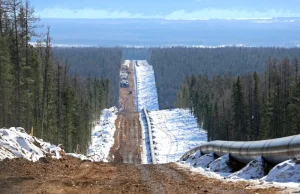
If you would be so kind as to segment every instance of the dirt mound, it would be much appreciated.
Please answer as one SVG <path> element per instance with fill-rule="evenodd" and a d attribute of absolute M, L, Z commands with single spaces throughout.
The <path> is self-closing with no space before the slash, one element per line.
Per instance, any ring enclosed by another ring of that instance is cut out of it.
<path fill-rule="evenodd" d="M 43 159 L 35 163 L 22 159 L 5 160 L 0 163 L 0 193 L 73 193 L 136 193 L 140 194 L 149 193 L 276 193 L 277 189 L 273 188 L 265 189 L 245 189 L 250 183 L 223 183 L 222 181 L 205 177 L 199 174 L 193 174 L 186 170 L 181 169 L 175 164 L 155 165 L 96 163 L 89 162 L 66 156 L 58 160 L 49 158 Z"/>
<path fill-rule="evenodd" d="M 11 160 L 7 159 L 3 160 L 0 164 L 0 170 L 1 174 L 6 174 L 6 176 L 18 176 L 18 177 L 22 176 L 26 176 L 31 175 L 29 176 L 36 177 L 43 176 L 46 174 L 50 175 L 54 174 L 63 173 L 67 175 L 75 171 L 82 162 L 81 160 L 68 156 L 64 156 L 63 158 L 56 160 L 58 159 L 53 159 L 49 157 L 47 158 L 40 158 L 40 160 L 34 163 L 25 159 L 21 158 L 19 158 Z"/>

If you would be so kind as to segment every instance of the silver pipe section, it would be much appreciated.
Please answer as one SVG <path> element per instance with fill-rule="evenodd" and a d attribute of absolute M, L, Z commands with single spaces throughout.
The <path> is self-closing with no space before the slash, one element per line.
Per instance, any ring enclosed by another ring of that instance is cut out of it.
<path fill-rule="evenodd" d="M 152 135 L 152 130 L 150 121 L 149 116 L 146 109 L 144 108 L 143 107 L 143 111 L 145 115 L 147 123 L 148 129 L 149 140 L 150 146 L 151 156 L 152 164 L 156 164 L 157 163 L 156 160 L 154 150 Z"/>
<path fill-rule="evenodd" d="M 135 91 L 135 99 L 136 111 L 139 112 L 138 96 L 139 95 L 138 92 L 137 80 L 136 67 L 136 63 L 138 62 L 133 60 L 132 63 L 133 63 L 134 71 L 134 77 Z"/>
<path fill-rule="evenodd" d="M 219 157 L 224 156 L 222 155 L 228 154 L 234 159 L 238 161 L 243 163 L 247 163 L 261 156 L 263 157 L 266 162 L 270 163 L 275 165 L 287 160 L 292 159 L 296 159 L 300 158 L 300 134 L 292 136 L 274 139 L 257 141 L 240 142 L 236 141 L 214 141 L 206 143 L 189 151 L 182 156 L 181 160 L 186 160 L 189 156 L 199 150 L 203 154 L 215 153 Z"/>

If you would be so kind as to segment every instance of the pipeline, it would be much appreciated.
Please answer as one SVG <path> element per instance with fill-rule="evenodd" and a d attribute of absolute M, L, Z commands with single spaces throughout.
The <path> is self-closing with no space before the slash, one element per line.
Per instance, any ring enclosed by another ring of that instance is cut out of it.
<path fill-rule="evenodd" d="M 236 141 L 214 141 L 206 143 L 198 147 L 194 148 L 183 155 L 180 160 L 185 160 L 192 154 L 198 151 L 201 151 L 201 154 L 205 154 L 214 153 L 219 157 L 228 154 L 234 159 L 242 163 L 247 163 L 261 156 L 263 157 L 265 161 L 271 164 L 275 165 L 287 160 L 292 159 L 296 159 L 300 158 L 300 134 L 292 136 L 274 139 L 257 141 L 240 142 Z"/>
<path fill-rule="evenodd" d="M 136 109 L 137 113 L 139 111 L 138 96 L 139 95 L 138 92 L 137 79 L 136 68 L 136 64 L 139 62 L 135 61 L 132 61 L 134 69 L 134 77 L 135 91 L 135 101 Z"/>
<path fill-rule="evenodd" d="M 156 164 L 156 160 L 154 151 L 153 146 L 152 132 L 151 125 L 150 121 L 149 116 L 146 109 L 144 108 L 143 107 L 143 111 L 145 115 L 147 123 L 148 128 L 149 140 L 150 147 L 152 164 Z"/>
<path fill-rule="evenodd" d="M 147 111 L 144 107 L 141 111 L 142 112 L 144 113 L 146 119 L 148 131 L 150 151 L 152 164 L 156 164 L 156 160 L 154 151 L 153 146 L 152 134 L 151 125 Z M 132 61 L 134 68 L 134 73 L 135 91 L 135 97 L 136 111 L 140 111 L 139 109 L 138 94 L 139 96 L 137 82 L 136 66 L 138 63 L 138 61 Z"/>

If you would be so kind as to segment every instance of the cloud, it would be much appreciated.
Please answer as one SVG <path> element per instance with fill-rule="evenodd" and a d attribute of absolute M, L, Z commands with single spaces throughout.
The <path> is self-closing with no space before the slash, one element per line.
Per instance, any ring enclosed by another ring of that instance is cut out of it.
<path fill-rule="evenodd" d="M 109 18 L 157 18 L 173 20 L 191 20 L 214 19 L 239 19 L 243 18 L 252 19 L 264 18 L 285 17 L 300 17 L 300 13 L 294 12 L 287 10 L 277 10 L 275 9 L 259 11 L 253 11 L 241 9 L 227 9 L 207 8 L 191 11 L 187 11 L 183 9 L 174 11 L 170 13 L 163 15 L 155 15 L 157 14 L 150 15 L 146 15 L 142 13 L 133 13 L 126 11 L 113 10 L 93 9 L 79 9 L 75 10 L 58 8 L 52 8 L 50 9 L 45 9 L 36 13 L 42 18 L 92 18 L 96 19 Z"/>
<path fill-rule="evenodd" d="M 75 10 L 58 8 L 52 8 L 50 9 L 45 9 L 36 13 L 42 18 L 94 18 L 92 19 L 101 18 L 161 18 L 161 16 L 155 15 L 148 16 L 140 13 L 132 13 L 125 11 L 114 10 L 110 11 L 111 10 L 93 9 L 79 9 Z"/>
<path fill-rule="evenodd" d="M 251 11 L 239 9 L 222 9 L 210 8 L 207 8 L 203 9 L 190 12 L 188 12 L 184 10 L 178 10 L 171 13 L 165 16 L 165 19 L 184 19 L 188 20 L 207 19 L 255 19 L 262 18 L 267 19 L 265 18 L 284 17 L 300 17 L 300 13 L 297 13 L 291 12 L 287 10 L 277 10 L 255 11 Z"/>

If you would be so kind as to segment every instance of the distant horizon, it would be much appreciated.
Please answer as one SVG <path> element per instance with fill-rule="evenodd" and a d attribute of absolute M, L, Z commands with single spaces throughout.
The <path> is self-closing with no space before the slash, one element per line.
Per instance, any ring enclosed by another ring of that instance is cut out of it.
<path fill-rule="evenodd" d="M 173 12 L 163 15 L 144 15 L 140 13 L 132 13 L 124 11 L 114 10 L 111 11 L 107 10 L 85 9 L 73 10 L 57 8 L 51 9 L 45 9 L 41 11 L 36 12 L 36 15 L 41 18 L 48 19 L 46 18 L 53 19 L 152 19 L 175 20 L 205 20 L 218 19 L 222 20 L 245 19 L 263 19 L 286 18 L 300 18 L 300 12 L 291 12 L 287 10 L 272 10 L 265 12 L 255 11 L 257 12 L 250 12 L 243 10 L 237 10 L 233 9 L 226 10 L 209 8 L 202 10 L 197 10 L 192 12 L 188 12 L 185 10 L 176 10 Z"/>
<path fill-rule="evenodd" d="M 264 18 L 217 18 L 199 19 L 177 19 L 159 18 L 60 18 L 52 17 L 54 18 L 49 17 L 49 18 L 42 17 L 40 18 L 41 20 L 48 19 L 52 19 L 76 20 L 156 20 L 179 21 L 197 21 L 216 20 L 267 20 L 286 19 L 300 19 L 300 16 L 293 17 L 289 17 L 288 16 L 284 17 L 280 17 Z"/>
<path fill-rule="evenodd" d="M 112 1 L 102 0 L 91 0 L 87 1 L 77 0 L 42 0 L 30 0 L 30 3 L 35 7 L 36 15 L 42 18 L 92 18 L 96 19 L 101 18 L 151 18 L 170 19 L 187 20 L 216 19 L 253 18 L 266 18 L 289 17 L 300 17 L 300 8 L 297 0 L 263 0 L 265 1 L 257 0 L 246 1 L 234 0 L 188 0 L 184 1 L 178 0 L 145 0 L 141 1 L 135 0 L 116 0 Z"/>
<path fill-rule="evenodd" d="M 78 46 L 90 46 L 113 47 L 117 46 L 124 47 L 130 47 L 132 46 L 143 47 L 182 46 L 211 47 L 241 45 L 252 47 L 267 46 L 292 47 L 300 45 L 300 17 L 283 17 L 285 18 L 261 19 L 246 19 L 240 20 L 236 19 L 232 20 L 217 19 L 205 20 L 176 20 L 154 19 L 88 19 L 58 19 L 42 18 L 40 22 L 45 27 L 37 29 L 37 33 L 44 33 L 46 30 L 45 26 L 50 26 L 51 35 L 53 38 L 53 44 L 65 46 L 65 45 Z"/>

